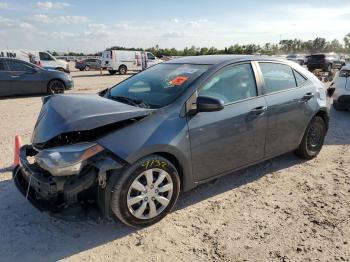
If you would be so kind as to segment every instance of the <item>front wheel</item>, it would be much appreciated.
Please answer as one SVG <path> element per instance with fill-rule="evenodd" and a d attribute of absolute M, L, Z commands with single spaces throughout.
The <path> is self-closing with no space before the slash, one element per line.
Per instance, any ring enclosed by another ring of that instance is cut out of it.
<path fill-rule="evenodd" d="M 87 64 L 84 69 L 85 71 L 89 71 L 90 69 L 90 68 Z"/>
<path fill-rule="evenodd" d="M 65 86 L 63 82 L 59 80 L 54 80 L 49 82 L 47 89 L 48 94 L 60 94 L 64 93 L 65 89 Z"/>
<path fill-rule="evenodd" d="M 135 227 L 145 227 L 153 224 L 159 221 L 167 215 L 175 204 L 180 191 L 180 182 L 178 173 L 174 165 L 166 159 L 157 155 L 152 155 L 138 161 L 129 168 L 119 179 L 113 187 L 110 205 L 111 210 L 115 217 L 127 225 Z"/>
<path fill-rule="evenodd" d="M 326 124 L 322 117 L 318 116 L 315 116 L 311 121 L 308 126 L 306 130 L 300 145 L 299 146 L 295 153 L 300 157 L 306 159 L 312 159 L 318 155 L 322 148 L 326 134 L 327 131 Z"/>

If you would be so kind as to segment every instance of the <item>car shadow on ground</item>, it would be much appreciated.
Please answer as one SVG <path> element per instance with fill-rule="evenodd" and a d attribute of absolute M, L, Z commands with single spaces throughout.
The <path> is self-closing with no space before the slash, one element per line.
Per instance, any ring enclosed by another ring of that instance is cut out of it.
<path fill-rule="evenodd" d="M 4 96 L 0 97 L 0 101 L 3 100 L 13 99 L 24 98 L 33 98 L 37 97 L 39 98 L 43 96 L 47 96 L 49 94 L 27 94 L 23 95 L 18 95 Z"/>
<path fill-rule="evenodd" d="M 138 230 L 128 227 L 119 222 L 100 220 L 94 214 L 92 210 L 89 214 L 83 214 L 80 219 L 77 215 L 73 223 L 69 218 L 60 219 L 41 212 L 33 208 L 15 188 L 12 180 L 0 181 L 0 191 L 2 196 L 0 199 L 0 222 L 0 252 L 2 256 L 10 260 L 43 261 L 55 261 L 66 258 L 78 253 L 94 248 L 137 232 Z M 180 210 L 205 200 L 209 198 L 240 187 L 255 181 L 269 173 L 303 163 L 303 161 L 292 154 L 287 154 L 231 174 L 214 181 L 201 185 L 194 189 L 181 195 L 176 206 L 175 210 Z"/>

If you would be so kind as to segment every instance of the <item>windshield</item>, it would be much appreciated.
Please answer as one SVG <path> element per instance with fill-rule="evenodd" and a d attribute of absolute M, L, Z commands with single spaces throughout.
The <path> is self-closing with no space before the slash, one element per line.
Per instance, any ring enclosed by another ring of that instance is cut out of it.
<path fill-rule="evenodd" d="M 122 82 L 111 88 L 109 95 L 110 99 L 117 98 L 121 99 L 117 101 L 138 101 L 143 105 L 147 105 L 152 108 L 156 108 L 163 107 L 171 103 L 191 85 L 191 83 L 206 71 L 208 70 L 209 65 L 177 64 L 158 64 Z"/>

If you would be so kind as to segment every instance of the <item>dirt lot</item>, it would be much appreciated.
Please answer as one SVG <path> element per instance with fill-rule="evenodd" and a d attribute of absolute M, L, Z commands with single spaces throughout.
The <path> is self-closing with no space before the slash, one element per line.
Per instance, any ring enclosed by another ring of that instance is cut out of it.
<path fill-rule="evenodd" d="M 73 221 L 54 218 L 38 211 L 31 206 L 16 189 L 11 178 L 10 166 L 13 160 L 13 144 L 15 135 L 20 134 L 24 143 L 29 142 L 34 123 L 41 106 L 40 97 L 0 99 L 0 102 L 0 243 L 0 261 L 54 261 L 58 260 L 81 261 L 95 260 L 100 261 L 350 261 L 350 112 L 331 112 L 331 123 L 325 146 L 317 159 L 307 162 L 300 160 L 291 153 L 274 159 L 225 177 L 213 183 L 203 185 L 181 196 L 175 210 L 158 224 L 142 230 L 131 229 L 119 223 L 98 220 L 91 216 Z M 95 92 L 120 81 L 123 77 L 106 75 L 98 76 L 99 72 L 73 72 L 76 88 L 73 92 Z"/>

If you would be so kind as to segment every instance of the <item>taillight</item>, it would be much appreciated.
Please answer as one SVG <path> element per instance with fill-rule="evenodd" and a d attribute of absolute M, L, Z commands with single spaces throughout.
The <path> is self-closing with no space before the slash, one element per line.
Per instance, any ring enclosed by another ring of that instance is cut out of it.
<path fill-rule="evenodd" d="M 350 75 L 350 70 L 341 70 L 339 74 L 339 77 L 349 77 Z"/>

